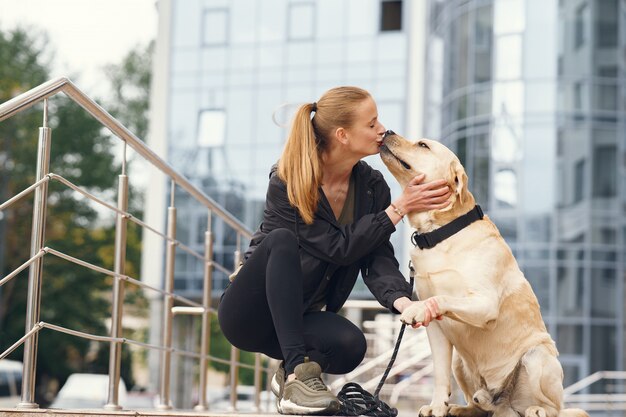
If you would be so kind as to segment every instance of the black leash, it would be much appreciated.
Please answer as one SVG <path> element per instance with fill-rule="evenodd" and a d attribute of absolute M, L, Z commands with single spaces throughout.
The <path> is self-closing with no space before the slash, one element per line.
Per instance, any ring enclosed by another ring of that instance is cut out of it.
<path fill-rule="evenodd" d="M 364 389 L 357 383 L 351 382 L 345 384 L 337 395 L 337 397 L 341 404 L 341 408 L 336 415 L 352 416 L 391 417 L 396 417 L 399 411 L 395 408 L 391 407 L 379 398 L 379 394 L 396 359 L 402 338 L 405 330 L 406 324 L 402 323 L 400 330 L 390 361 L 373 395 Z M 410 276 L 410 286 L 413 288 L 415 272 L 411 262 L 409 262 Z"/>

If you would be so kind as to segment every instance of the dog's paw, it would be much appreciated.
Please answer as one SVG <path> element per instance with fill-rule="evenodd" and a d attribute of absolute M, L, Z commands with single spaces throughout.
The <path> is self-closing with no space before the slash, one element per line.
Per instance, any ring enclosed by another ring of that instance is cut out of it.
<path fill-rule="evenodd" d="M 426 406 L 421 407 L 419 411 L 419 417 L 443 417 L 448 415 L 449 405 L 446 403 L 439 405 L 433 405 L 433 404 Z"/>
<path fill-rule="evenodd" d="M 420 323 L 424 321 L 425 311 L 425 307 L 423 302 L 419 301 L 413 303 L 404 310 L 399 319 L 405 324 L 410 325 L 414 325 Z"/>
<path fill-rule="evenodd" d="M 454 405 L 454 404 L 449 407 L 448 414 L 449 416 L 458 417 L 483 417 L 489 414 L 485 411 L 475 406 L 468 406 Z"/>
<path fill-rule="evenodd" d="M 525 417 L 546 417 L 546 412 L 544 408 L 539 406 L 530 406 L 532 407 L 528 407 L 525 411 Z"/>

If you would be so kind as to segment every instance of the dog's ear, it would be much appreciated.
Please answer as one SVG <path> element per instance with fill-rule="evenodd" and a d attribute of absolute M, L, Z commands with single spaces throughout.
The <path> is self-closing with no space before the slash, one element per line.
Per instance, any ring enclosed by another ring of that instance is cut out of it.
<path fill-rule="evenodd" d="M 467 189 L 468 178 L 464 168 L 458 160 L 454 160 L 450 166 L 450 180 L 449 184 L 452 190 L 457 196 L 461 204 L 468 200 L 469 196 L 469 193 Z"/>

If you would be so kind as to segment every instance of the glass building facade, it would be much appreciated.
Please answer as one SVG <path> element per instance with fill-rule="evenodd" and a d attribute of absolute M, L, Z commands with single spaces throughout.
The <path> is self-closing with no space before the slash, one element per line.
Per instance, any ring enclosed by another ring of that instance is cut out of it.
<path fill-rule="evenodd" d="M 426 62 L 425 125 L 426 136 L 439 139 L 457 153 L 467 170 L 471 189 L 478 202 L 498 226 L 539 299 L 543 316 L 560 352 L 567 385 L 599 370 L 624 370 L 626 190 L 626 131 L 625 120 L 626 92 L 626 2 L 619 0 L 482 0 L 469 1 L 429 0 Z M 610 382 L 592 385 L 592 392 L 612 392 Z"/>
<path fill-rule="evenodd" d="M 167 100 L 167 159 L 171 164 L 252 229 L 260 223 L 270 168 L 279 159 L 288 131 L 273 121 L 273 115 L 280 123 L 287 124 L 296 105 L 317 100 L 325 90 L 340 85 L 356 85 L 370 91 L 378 104 L 380 119 L 387 127 L 402 131 L 405 125 L 408 39 L 406 32 L 408 2 L 382 0 L 170 0 Z M 177 196 L 179 238 L 201 253 L 206 225 L 206 211 Z M 182 295 L 201 298 L 202 264 L 192 255 L 177 251 L 175 290 Z M 236 240 L 234 234 L 216 224 L 215 261 L 232 268 Z M 228 280 L 222 272 L 216 270 L 214 287 L 215 295 L 220 295 Z M 358 297 L 372 297 L 363 284 L 352 294 Z M 377 156 L 367 161 L 377 168 L 383 167 Z M 400 233 L 394 233 L 396 251 L 401 246 Z M 395 181 L 388 181 L 397 196 Z"/>

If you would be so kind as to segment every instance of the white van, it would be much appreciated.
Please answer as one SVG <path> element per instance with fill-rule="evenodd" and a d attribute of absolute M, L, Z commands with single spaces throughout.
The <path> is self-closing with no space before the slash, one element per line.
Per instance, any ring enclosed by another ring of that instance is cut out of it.
<path fill-rule="evenodd" d="M 101 409 L 106 405 L 108 398 L 108 394 L 109 376 L 105 374 L 96 374 L 77 373 L 70 375 L 49 408 L 70 409 Z M 127 398 L 127 390 L 124 381 L 120 378 L 118 399 L 121 406 L 125 405 Z"/>
<path fill-rule="evenodd" d="M 0 408 L 15 408 L 21 400 L 21 391 L 23 367 L 22 362 L 4 359 L 0 361 Z"/>

